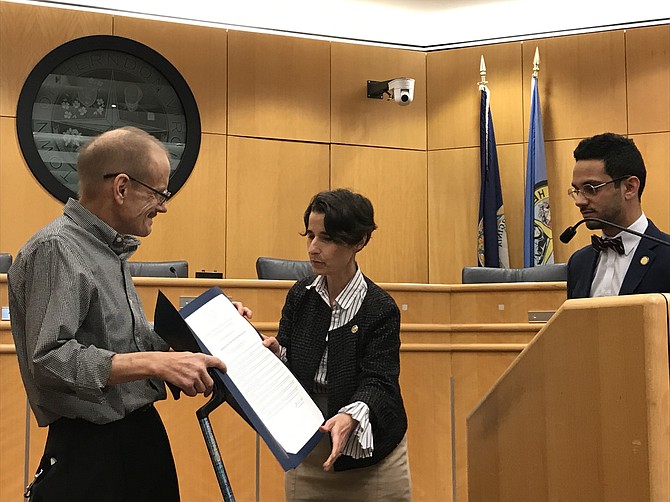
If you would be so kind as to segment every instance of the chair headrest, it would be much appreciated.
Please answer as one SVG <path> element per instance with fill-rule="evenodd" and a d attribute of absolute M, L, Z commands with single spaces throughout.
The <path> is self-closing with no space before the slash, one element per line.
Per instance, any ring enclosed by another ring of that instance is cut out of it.
<path fill-rule="evenodd" d="M 567 263 L 559 263 L 525 268 L 513 269 L 509 269 L 489 267 L 464 267 L 462 271 L 462 283 L 467 284 L 490 283 L 520 282 L 558 282 L 567 280 Z"/>
<path fill-rule="evenodd" d="M 184 278 L 188 277 L 188 262 L 184 260 L 180 260 L 176 261 L 156 262 L 128 262 L 130 272 L 133 277 L 175 277 Z"/>
<path fill-rule="evenodd" d="M 256 262 L 256 268 L 258 279 L 279 280 L 298 280 L 313 274 L 312 268 L 309 261 L 294 260 L 290 260 L 266 257 L 259 257 Z"/>
<path fill-rule="evenodd" d="M 0 253 L 0 273 L 7 273 L 12 263 L 13 258 L 11 254 L 7 253 Z"/>

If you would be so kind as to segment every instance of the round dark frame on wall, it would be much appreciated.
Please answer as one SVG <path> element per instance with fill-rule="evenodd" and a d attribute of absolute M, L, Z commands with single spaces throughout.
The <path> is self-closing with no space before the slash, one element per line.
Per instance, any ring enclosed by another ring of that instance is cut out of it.
<path fill-rule="evenodd" d="M 166 146 L 170 146 L 170 133 L 178 134 L 179 145 L 184 144 L 180 158 L 171 156 L 171 171 L 168 189 L 174 194 L 183 186 L 194 168 L 199 152 L 201 137 L 200 115 L 194 96 L 185 80 L 174 66 L 158 52 L 138 42 L 126 38 L 107 35 L 97 35 L 76 39 L 59 46 L 44 57 L 29 74 L 19 96 L 17 111 L 17 133 L 21 151 L 33 175 L 47 191 L 62 202 L 66 202 L 69 197 L 76 198 L 77 194 L 54 175 L 44 161 L 36 142 L 36 130 L 35 109 L 43 87 L 53 86 L 60 78 L 67 79 L 69 75 L 52 75 L 53 70 L 73 59 L 71 68 L 78 68 L 75 58 L 89 55 L 91 61 L 99 62 L 102 58 L 100 54 L 117 53 L 122 57 L 128 57 L 141 62 L 144 73 L 154 79 L 161 77 L 160 82 L 141 83 L 146 89 L 155 89 L 154 101 L 160 101 L 168 88 L 169 99 L 173 100 L 175 96 L 180 102 L 183 115 L 172 115 L 179 118 L 179 123 L 172 127 L 168 122 L 165 133 L 168 139 Z M 117 123 L 101 120 L 103 114 L 108 115 L 110 106 L 108 102 L 98 110 L 97 121 L 91 120 L 99 133 L 124 125 L 133 125 L 150 133 L 155 131 L 131 120 L 124 120 Z M 94 115 L 95 102 L 82 115 Z M 126 117 L 133 115 L 126 99 Z M 135 84 L 133 88 L 142 97 L 142 90 Z M 53 145 L 45 148 L 50 154 L 55 149 Z M 53 107 L 59 104 L 54 101 L 44 107 Z M 37 125 L 43 126 L 51 124 L 48 120 Z M 80 111 L 87 109 L 78 103 Z M 71 116 L 77 113 L 73 106 Z M 117 108 L 115 101 L 110 108 Z M 71 103 L 67 102 L 68 111 Z M 82 125 L 88 124 L 82 120 Z"/>

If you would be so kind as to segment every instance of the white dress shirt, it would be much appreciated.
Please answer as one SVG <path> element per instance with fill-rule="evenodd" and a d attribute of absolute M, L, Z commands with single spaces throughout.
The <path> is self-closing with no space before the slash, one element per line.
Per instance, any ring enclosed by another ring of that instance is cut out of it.
<path fill-rule="evenodd" d="M 352 319 L 359 310 L 367 292 L 367 284 L 358 266 L 355 274 L 331 305 L 328 293 L 326 276 L 318 276 L 307 288 L 314 288 L 319 295 L 332 308 L 330 331 L 345 325 Z M 342 453 L 357 459 L 372 456 L 374 445 L 371 425 L 369 419 L 369 407 L 361 401 L 357 401 L 342 408 L 337 412 L 349 414 L 359 423 L 350 434 Z M 317 393 L 327 393 L 327 371 L 328 345 L 325 350 L 315 377 L 315 389 Z"/>
<path fill-rule="evenodd" d="M 591 297 L 617 296 L 620 290 L 636 249 L 641 239 L 639 236 L 623 231 L 615 235 L 621 237 L 624 247 L 625 252 L 621 255 L 611 248 L 601 252 L 599 256 L 595 274 L 592 282 L 590 294 Z M 631 230 L 643 233 L 647 230 L 648 221 L 644 213 L 632 224 L 628 228 Z"/>

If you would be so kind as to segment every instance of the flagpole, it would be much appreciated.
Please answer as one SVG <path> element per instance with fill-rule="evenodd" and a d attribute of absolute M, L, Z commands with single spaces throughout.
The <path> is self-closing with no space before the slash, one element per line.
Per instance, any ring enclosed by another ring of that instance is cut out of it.
<path fill-rule="evenodd" d="M 536 50 L 534 55 L 533 66 L 533 77 L 538 79 L 540 67 L 539 66 L 540 64 L 539 47 L 536 47 Z"/>
<path fill-rule="evenodd" d="M 482 88 L 488 84 L 488 83 L 486 79 L 486 74 L 487 72 L 484 57 L 485 56 L 481 55 L 480 64 L 480 77 L 481 79 L 478 85 L 480 90 L 484 90 Z"/>

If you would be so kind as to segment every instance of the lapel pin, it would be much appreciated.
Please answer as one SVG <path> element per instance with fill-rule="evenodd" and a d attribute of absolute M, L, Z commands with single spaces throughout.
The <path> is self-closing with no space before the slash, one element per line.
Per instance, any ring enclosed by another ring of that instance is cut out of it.
<path fill-rule="evenodd" d="M 354 334 L 358 332 L 358 327 L 357 325 L 353 325 L 351 329 L 351 333 L 355 333 Z"/>
<path fill-rule="evenodd" d="M 640 260 L 640 264 L 644 266 L 648 264 L 649 262 L 649 257 L 647 256 L 642 256 Z"/>

